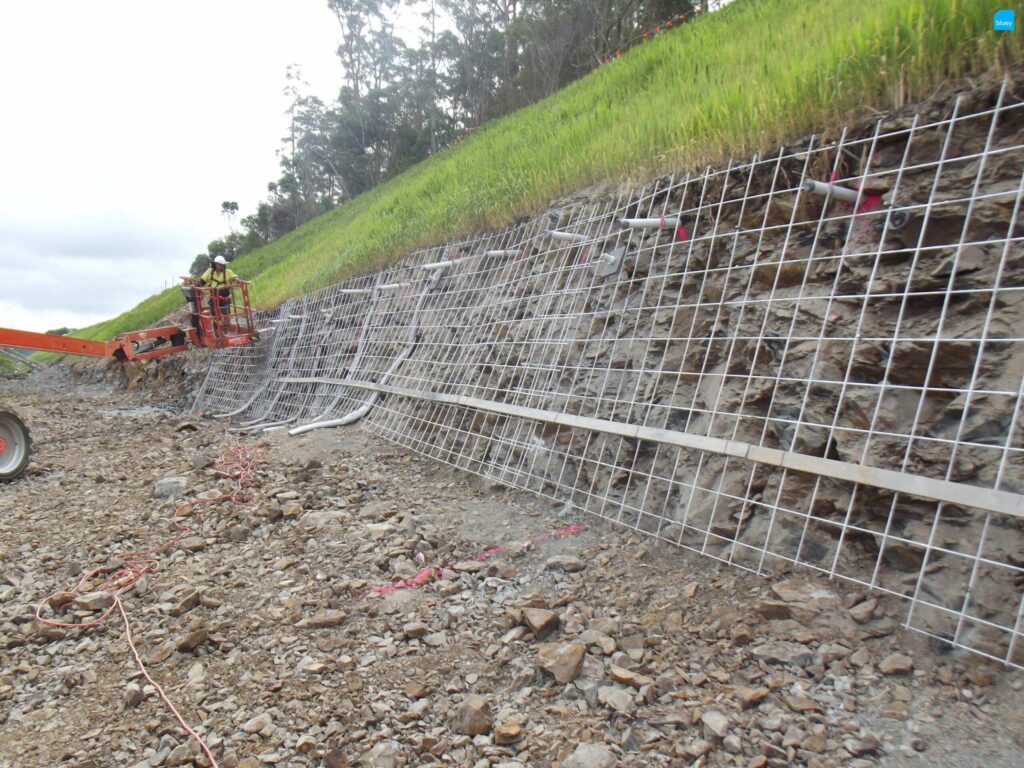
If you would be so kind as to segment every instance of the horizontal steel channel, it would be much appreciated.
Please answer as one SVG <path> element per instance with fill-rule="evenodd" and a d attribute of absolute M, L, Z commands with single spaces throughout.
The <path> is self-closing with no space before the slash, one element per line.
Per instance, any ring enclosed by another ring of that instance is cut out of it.
<path fill-rule="evenodd" d="M 499 414 L 567 426 L 730 456 L 801 472 L 857 483 L 895 492 L 1017 517 L 1024 518 L 1024 496 L 1014 493 L 903 473 L 885 469 L 773 449 L 742 442 L 618 422 L 490 401 L 466 396 L 414 390 L 368 382 L 315 377 L 278 379 L 281 384 L 321 384 L 347 386 L 433 402 L 467 407 Z"/>

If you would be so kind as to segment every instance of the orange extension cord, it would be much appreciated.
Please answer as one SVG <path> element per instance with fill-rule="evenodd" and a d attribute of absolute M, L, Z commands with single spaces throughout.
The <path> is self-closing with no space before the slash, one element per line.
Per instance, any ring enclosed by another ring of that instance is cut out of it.
<path fill-rule="evenodd" d="M 171 521 L 179 533 L 157 548 L 125 554 L 119 565 L 98 567 L 86 574 L 72 590 L 55 592 L 41 601 L 36 609 L 36 619 L 43 624 L 64 629 L 86 629 L 100 625 L 117 609 L 121 615 L 129 648 L 143 676 L 157 691 L 161 699 L 187 734 L 196 741 L 211 763 L 211 768 L 219 767 L 206 743 L 185 721 L 159 684 L 149 674 L 135 646 L 128 617 L 120 597 L 135 585 L 144 574 L 156 572 L 160 567 L 156 556 L 162 549 L 172 546 L 193 532 L 179 521 L 185 506 L 178 506 Z M 217 497 L 199 500 L 192 505 L 231 501 L 241 504 L 249 504 L 253 498 L 246 490 L 255 484 L 257 466 L 262 463 L 258 450 L 235 444 L 214 465 L 235 478 L 237 486 L 234 492 Z M 42 613 L 46 606 L 58 607 L 68 604 L 85 591 L 92 592 L 112 592 L 114 601 L 97 619 L 80 623 L 66 623 L 43 618 Z M 103 582 L 86 590 L 86 586 L 102 574 L 109 574 Z"/>

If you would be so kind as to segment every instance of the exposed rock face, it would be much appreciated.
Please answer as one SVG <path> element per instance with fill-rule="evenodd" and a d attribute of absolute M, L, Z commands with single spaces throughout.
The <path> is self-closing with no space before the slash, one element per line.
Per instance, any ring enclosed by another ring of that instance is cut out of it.
<path fill-rule="evenodd" d="M 935 170 L 946 129 L 931 124 L 950 110 L 932 106 L 912 134 L 903 115 L 846 134 L 853 147 L 874 146 L 870 153 L 849 152 L 837 163 L 829 146 L 791 143 L 784 154 L 726 170 L 657 180 L 641 191 L 569 200 L 535 221 L 467 242 L 441 272 L 420 267 L 441 257 L 429 248 L 376 275 L 295 299 L 264 319 L 278 321 L 276 336 L 218 358 L 199 400 L 200 410 L 231 411 L 250 403 L 239 418 L 314 420 L 332 403 L 339 416 L 365 399 L 364 389 L 325 383 L 296 388 L 286 376 L 379 383 L 410 332 L 418 340 L 386 385 L 425 393 L 420 398 L 389 393 L 387 408 L 374 408 L 364 421 L 372 430 L 444 460 L 736 564 L 758 570 L 793 561 L 903 594 L 922 572 L 935 610 L 914 611 L 913 619 L 940 637 L 956 632 L 945 607 L 961 604 L 972 558 L 924 553 L 933 551 L 978 552 L 1002 565 L 973 582 L 971 602 L 975 617 L 1011 630 L 1023 531 L 1003 515 L 981 542 L 985 516 L 974 510 L 882 490 L 804 471 L 810 460 L 824 459 L 992 488 L 1001 470 L 1000 488 L 1024 493 L 1024 464 L 1002 458 L 1021 425 L 1014 425 L 1024 347 L 1013 330 L 1024 325 L 1024 244 L 1006 237 L 1014 212 L 1022 154 L 1013 120 L 997 120 L 992 138 L 1002 154 L 982 164 L 976 155 L 987 139 L 989 117 L 959 122 L 937 179 Z M 509 404 L 570 416 L 688 434 L 721 447 L 714 451 L 505 414 Z M 831 586 L 820 583 L 808 592 L 795 582 L 757 606 L 764 619 L 804 621 L 830 601 Z M 839 188 L 864 188 L 860 205 L 806 191 L 801 183 L 834 175 Z M 1009 652 L 1009 632 L 978 626 L 969 641 L 994 657 Z M 548 561 L 555 573 L 571 575 L 589 566 L 574 554 L 558 553 Z M 434 393 L 489 401 L 498 411 L 435 402 Z M 886 631 L 865 606 L 838 620 Z M 402 295 L 352 294 L 376 282 L 410 286 Z M 971 86 L 971 106 L 985 110 L 995 101 L 993 90 Z M 319 340 L 315 352 L 294 353 L 299 331 Z M 481 572 L 482 562 L 453 560 L 456 575 Z M 620 218 L 651 218 L 658 226 L 622 228 Z M 756 463 L 742 445 L 766 449 Z M 597 272 L 613 255 L 614 269 Z M 571 240 L 551 238 L 552 227 Z"/>

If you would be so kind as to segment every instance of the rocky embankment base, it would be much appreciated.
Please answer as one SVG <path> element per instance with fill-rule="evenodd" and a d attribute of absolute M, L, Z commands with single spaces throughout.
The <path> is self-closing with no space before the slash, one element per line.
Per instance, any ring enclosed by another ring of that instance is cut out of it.
<path fill-rule="evenodd" d="M 59 631 L 34 621 L 37 601 L 128 551 L 160 546 L 172 537 L 169 519 L 180 504 L 188 505 L 189 536 L 159 552 L 160 566 L 123 598 L 136 642 L 149 670 L 225 768 L 269 766 L 420 766 L 608 768 L 612 766 L 1018 766 L 1024 745 L 1024 675 L 961 653 L 944 652 L 897 626 L 901 608 L 862 590 L 799 570 L 762 579 L 586 518 L 565 518 L 543 500 L 487 485 L 351 429 L 246 442 L 261 455 L 251 505 L 212 500 L 233 490 L 237 482 L 215 461 L 238 441 L 218 423 L 193 421 L 124 393 L 41 391 L 38 383 L 15 382 L 0 389 L 0 400 L 19 411 L 32 426 L 37 452 L 27 477 L 0 490 L 0 766 L 208 766 L 133 663 L 117 614 L 98 629 Z M 47 613 L 64 621 L 93 619 L 104 600 L 93 596 Z M 380 591 L 430 566 L 441 569 L 419 587 Z"/>

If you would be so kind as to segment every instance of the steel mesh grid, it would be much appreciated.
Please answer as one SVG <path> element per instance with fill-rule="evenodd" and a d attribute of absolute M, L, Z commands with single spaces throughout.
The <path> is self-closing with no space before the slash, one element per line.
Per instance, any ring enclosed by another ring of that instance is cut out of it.
<path fill-rule="evenodd" d="M 1021 666 L 1021 491 L 1024 484 L 1020 409 L 1024 350 L 1020 333 L 1024 278 L 1017 225 L 1024 169 L 1020 104 L 1006 102 L 1005 88 L 992 108 L 935 122 L 876 127 L 870 135 L 818 141 L 721 169 L 658 182 L 640 192 L 568 207 L 497 234 L 418 252 L 394 269 L 316 293 L 314 318 L 297 335 L 318 339 L 292 365 L 260 371 L 268 389 L 290 393 L 254 415 L 259 426 L 284 418 L 296 423 L 343 415 L 372 400 L 370 428 L 415 450 L 508 484 L 523 487 L 740 567 L 761 571 L 791 561 L 908 599 L 907 625 L 983 654 Z M 830 461 L 976 488 L 980 509 L 816 472 Z M 729 449 L 738 444 L 823 460 L 793 467 L 757 461 Z M 217 362 L 199 400 L 236 366 Z M 706 438 L 694 448 L 663 441 L 661 433 Z M 615 434 L 614 425 L 641 426 L 657 439 Z M 603 277 L 601 267 L 610 253 L 621 261 Z M 643 228 L 619 226 L 622 218 L 646 220 Z M 993 514 L 993 489 L 1005 505 Z"/>

